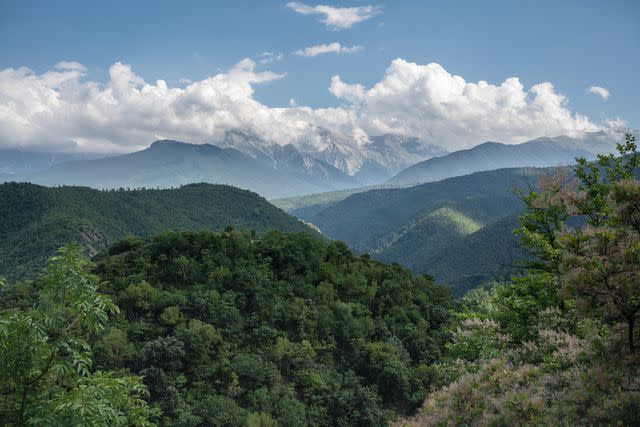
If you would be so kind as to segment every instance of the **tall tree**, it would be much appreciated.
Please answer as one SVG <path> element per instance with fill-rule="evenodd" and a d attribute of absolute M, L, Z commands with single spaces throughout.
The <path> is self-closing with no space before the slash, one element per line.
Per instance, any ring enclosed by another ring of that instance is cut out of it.
<path fill-rule="evenodd" d="M 589 162 L 579 158 L 576 173 L 581 182 L 578 192 L 573 198 L 576 214 L 587 217 L 588 223 L 585 227 L 564 233 L 561 238 L 564 255 L 562 261 L 563 278 L 566 292 L 577 299 L 580 308 L 604 315 L 608 319 L 626 321 L 628 331 L 628 346 L 630 354 L 635 352 L 634 335 L 634 326 L 640 311 L 640 184 L 635 177 L 640 161 L 634 137 L 627 134 L 625 144 L 618 144 L 619 157 L 599 155 L 597 162 Z"/>

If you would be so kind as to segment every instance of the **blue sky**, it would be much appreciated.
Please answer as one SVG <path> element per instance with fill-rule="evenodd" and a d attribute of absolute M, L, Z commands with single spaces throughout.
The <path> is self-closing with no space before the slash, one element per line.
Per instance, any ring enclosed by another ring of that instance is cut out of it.
<path fill-rule="evenodd" d="M 107 82 L 109 67 L 118 60 L 128 65 L 147 81 L 165 80 L 169 86 L 178 85 L 179 79 L 199 80 L 230 69 L 243 58 L 251 58 L 258 62 L 255 69 L 286 73 L 286 77 L 255 86 L 255 99 L 269 106 L 286 106 L 292 97 L 300 104 L 315 107 L 334 106 L 344 102 L 328 91 L 332 75 L 338 75 L 345 83 L 358 83 L 367 88 L 381 80 L 392 59 L 399 58 L 419 64 L 438 63 L 450 73 L 462 76 L 468 83 L 483 80 L 498 85 L 509 77 L 518 77 L 526 89 L 539 82 L 551 82 L 559 93 L 567 96 L 569 110 L 587 115 L 593 121 L 621 118 L 634 128 L 640 128 L 639 90 L 637 82 L 640 59 L 640 2 L 628 0 L 608 1 L 443 1 L 335 2 L 325 3 L 337 7 L 375 6 L 377 13 L 372 18 L 336 32 L 320 22 L 322 15 L 303 15 L 279 1 L 110 1 L 106 2 L 2 0 L 0 4 L 0 69 L 25 66 L 37 73 L 44 73 L 60 61 L 77 61 L 88 69 L 82 79 Z M 347 54 L 327 54 L 310 57 L 297 56 L 292 53 L 311 45 L 335 42 L 347 47 L 362 46 L 361 50 Z M 284 54 L 282 59 L 268 64 L 259 64 L 259 54 L 265 51 Z M 604 87 L 611 93 L 606 100 L 586 90 L 593 85 Z"/>

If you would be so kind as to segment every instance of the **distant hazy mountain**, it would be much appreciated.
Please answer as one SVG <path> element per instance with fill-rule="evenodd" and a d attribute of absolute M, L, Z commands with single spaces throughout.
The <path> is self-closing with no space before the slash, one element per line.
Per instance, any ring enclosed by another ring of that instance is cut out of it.
<path fill-rule="evenodd" d="M 416 138 L 390 134 L 384 135 L 371 137 L 371 143 L 365 145 L 368 155 L 367 161 L 363 165 L 356 175 L 363 184 L 373 184 L 380 183 L 384 177 L 391 177 L 406 168 L 419 162 L 435 157 L 446 155 L 449 152 L 438 146 L 425 143 Z"/>
<path fill-rule="evenodd" d="M 552 138 L 540 138 L 520 144 L 505 144 L 494 142 L 487 142 L 466 150 L 457 151 L 444 156 L 426 160 L 409 167 L 387 182 L 396 184 L 411 184 L 429 182 L 481 171 L 515 167 L 546 167 L 566 165 L 573 163 L 576 157 L 583 156 L 592 159 L 599 153 L 607 153 L 615 150 L 615 140 L 602 132 L 586 134 L 583 138 L 571 138 L 563 136 Z"/>
<path fill-rule="evenodd" d="M 156 141 L 147 149 L 129 154 L 91 160 L 76 160 L 61 162 L 49 162 L 50 168 L 42 161 L 39 168 L 23 168 L 21 174 L 7 175 L 4 180 L 24 180 L 45 185 L 83 185 L 99 188 L 173 187 L 195 182 L 227 184 L 254 191 L 268 198 L 286 197 L 358 187 L 366 184 L 383 182 L 402 168 L 431 156 L 444 153 L 440 148 L 423 144 L 417 139 L 384 134 L 359 147 L 354 147 L 353 142 L 328 131 L 320 131 L 313 135 L 324 140 L 307 140 L 294 144 L 281 145 L 269 142 L 250 132 L 235 130 L 226 132 L 223 139 L 213 144 L 189 144 L 170 140 Z"/>
<path fill-rule="evenodd" d="M 0 149 L 0 182 L 19 178 L 31 174 L 45 170 L 56 164 L 72 160 L 87 159 L 93 159 L 107 156 L 94 153 L 79 153 L 75 154 L 67 153 L 54 153 L 32 152 L 14 149 Z"/>
<path fill-rule="evenodd" d="M 384 181 L 397 172 L 411 164 L 445 152 L 440 148 L 425 144 L 416 139 L 394 135 L 375 136 L 368 142 L 358 145 L 351 140 L 322 128 L 294 144 L 280 145 L 266 140 L 252 133 L 239 130 L 227 131 L 222 139 L 212 144 L 190 144 L 170 140 L 156 141 L 147 149 L 129 154 L 91 160 L 77 160 L 54 164 L 47 170 L 35 169 L 15 178 L 45 185 L 83 185 L 99 188 L 168 188 L 195 182 L 226 184 L 254 191 L 268 198 L 286 197 L 352 188 Z"/>
<path fill-rule="evenodd" d="M 228 186 L 204 184 L 193 184 L 178 189 L 162 190 L 101 191 L 83 187 L 62 187 L 50 188 L 24 183 L 7 183 L 0 186 L 0 275 L 12 279 L 17 279 L 36 274 L 56 249 L 71 242 L 76 242 L 84 246 L 91 256 L 110 244 L 128 235 L 147 236 L 167 230 L 221 230 L 228 225 L 254 230 L 259 233 L 274 229 L 289 232 L 304 231 L 313 232 L 306 225 L 272 205 L 257 194 Z"/>
<path fill-rule="evenodd" d="M 203 182 L 229 185 L 254 191 L 266 197 L 281 197 L 325 191 L 347 185 L 345 175 L 322 164 L 311 165 L 309 174 L 294 175 L 289 169 L 293 163 L 304 163 L 304 159 L 293 153 L 288 158 L 285 147 L 279 161 L 288 164 L 279 169 L 275 167 L 262 158 L 256 158 L 231 148 L 222 148 L 208 144 L 198 145 L 166 140 L 154 142 L 148 149 L 129 154 L 94 160 L 65 162 L 30 177 L 31 182 L 46 185 L 83 185 L 99 188 L 157 188 L 173 187 L 196 182 Z M 314 179 L 325 173 L 336 178 L 337 183 L 330 179 Z"/>

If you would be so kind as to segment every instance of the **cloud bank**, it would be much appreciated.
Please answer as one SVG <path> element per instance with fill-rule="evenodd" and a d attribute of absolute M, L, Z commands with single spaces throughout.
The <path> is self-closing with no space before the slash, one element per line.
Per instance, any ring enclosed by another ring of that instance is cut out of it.
<path fill-rule="evenodd" d="M 321 54 L 332 53 L 354 53 L 363 50 L 362 46 L 355 45 L 350 47 L 344 46 L 336 42 L 326 44 L 321 44 L 308 47 L 294 52 L 295 55 L 307 57 L 313 57 L 317 56 Z"/>
<path fill-rule="evenodd" d="M 324 5 L 310 6 L 296 2 L 289 2 L 286 6 L 298 13 L 304 15 L 320 15 L 319 20 L 330 30 L 339 30 L 351 28 L 353 25 L 370 19 L 379 13 L 379 8 L 370 5 L 355 7 L 335 7 Z"/>
<path fill-rule="evenodd" d="M 134 72 L 129 65 L 118 62 L 110 66 L 108 82 L 104 84 L 85 80 L 86 69 L 80 64 L 71 62 L 58 63 L 54 70 L 38 74 L 26 68 L 10 68 L 0 71 L 0 147 L 45 147 L 49 149 L 114 152 L 132 151 L 145 147 L 155 139 L 168 138 L 196 143 L 215 142 L 227 130 L 239 128 L 257 133 L 266 139 L 283 144 L 308 139 L 320 126 L 353 138 L 355 145 L 366 141 L 368 135 L 395 133 L 416 136 L 451 150 L 467 147 L 489 140 L 511 143 L 520 142 L 540 136 L 574 135 L 603 128 L 586 117 L 570 111 L 565 97 L 557 92 L 551 83 L 543 82 L 526 89 L 516 76 L 496 85 L 485 81 L 467 82 L 463 77 L 451 74 L 437 63 L 422 65 L 397 59 L 392 62 L 379 82 L 370 87 L 344 81 L 337 75 L 331 79 L 329 91 L 340 100 L 341 106 L 330 108 L 314 108 L 297 106 L 294 100 L 288 107 L 274 108 L 259 102 L 253 96 L 255 86 L 283 78 L 284 74 L 255 70 L 255 62 L 247 58 L 228 71 L 178 87 L 171 87 L 163 80 L 148 82 Z"/>
<path fill-rule="evenodd" d="M 610 93 L 606 88 L 598 86 L 591 86 L 588 90 L 588 92 L 599 96 L 604 100 L 608 99 L 610 95 Z"/>

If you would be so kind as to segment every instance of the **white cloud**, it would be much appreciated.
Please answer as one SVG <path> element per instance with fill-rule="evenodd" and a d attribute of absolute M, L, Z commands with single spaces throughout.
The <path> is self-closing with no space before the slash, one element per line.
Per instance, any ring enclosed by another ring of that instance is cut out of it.
<path fill-rule="evenodd" d="M 357 52 L 362 50 L 364 47 L 356 45 L 350 47 L 344 46 L 336 42 L 326 44 L 321 44 L 308 47 L 294 52 L 295 55 L 307 57 L 314 57 L 321 54 L 332 53 L 352 53 Z"/>
<path fill-rule="evenodd" d="M 370 19 L 380 12 L 379 8 L 371 5 L 355 7 L 335 7 L 324 5 L 310 6 L 296 2 L 289 2 L 286 6 L 291 9 L 300 14 L 307 15 L 321 15 L 320 21 L 331 30 L 337 30 L 351 28 L 353 25 Z"/>
<path fill-rule="evenodd" d="M 187 78 L 180 78 L 178 81 L 179 83 L 184 84 L 191 84 L 193 81 L 191 79 Z"/>
<path fill-rule="evenodd" d="M 56 69 L 61 70 L 66 70 L 83 72 L 83 73 L 87 71 L 86 67 L 83 65 L 77 62 L 73 61 L 59 61 L 55 66 Z"/>
<path fill-rule="evenodd" d="M 253 85 L 279 79 L 285 75 L 268 72 L 255 72 L 253 60 L 245 59 L 228 72 L 218 74 L 203 80 L 194 82 L 183 88 L 169 87 L 163 79 L 150 84 L 133 72 L 130 66 L 117 62 L 110 67 L 108 83 L 82 82 L 84 72 L 62 70 L 37 74 L 26 68 L 10 68 L 0 71 L 0 141 L 7 145 L 22 147 L 46 146 L 51 149 L 71 150 L 79 144 L 85 150 L 108 151 L 130 151 L 144 147 L 157 138 L 172 138 L 198 142 L 220 135 L 224 130 L 239 127 L 263 128 L 277 121 L 273 116 L 278 113 L 278 109 L 270 109 L 253 99 Z"/>
<path fill-rule="evenodd" d="M 467 82 L 460 76 L 450 74 L 440 65 L 435 63 L 421 65 L 397 59 L 388 67 L 382 80 L 368 90 L 359 84 L 346 84 L 338 75 L 332 78 L 330 89 L 331 93 L 347 102 L 346 108 L 352 110 L 357 117 L 357 123 L 369 134 L 392 132 L 419 136 L 429 141 L 453 148 L 458 148 L 489 140 L 508 142 L 518 142 L 538 136 L 575 135 L 585 131 L 594 131 L 599 128 L 585 116 L 573 113 L 568 109 L 565 96 L 557 93 L 551 83 L 545 82 L 526 89 L 516 77 L 509 78 L 497 86 L 484 81 Z"/>
<path fill-rule="evenodd" d="M 610 95 L 610 93 L 606 88 L 598 86 L 591 86 L 588 90 L 589 93 L 595 94 L 599 96 L 603 99 L 606 100 Z"/>
<path fill-rule="evenodd" d="M 282 53 L 276 53 L 267 51 L 259 54 L 258 56 L 260 64 L 267 64 L 282 60 L 284 58 L 284 54 Z"/>
<path fill-rule="evenodd" d="M 291 107 L 295 107 L 297 104 L 297 102 L 295 98 L 290 98 L 289 100 L 289 104 Z"/>
<path fill-rule="evenodd" d="M 124 152 L 144 148 L 155 139 L 168 138 L 196 143 L 213 142 L 227 130 L 238 128 L 254 132 L 269 140 L 283 144 L 309 137 L 319 126 L 354 138 L 354 147 L 366 140 L 366 136 L 389 132 L 415 136 L 450 149 L 464 148 L 489 140 L 511 143 L 520 142 L 540 136 L 575 135 L 605 127 L 569 110 L 566 100 L 548 81 L 526 89 L 515 76 L 495 85 L 484 81 L 470 82 L 450 73 L 437 63 L 422 65 L 397 59 L 392 62 L 379 82 L 370 87 L 344 82 L 338 75 L 332 78 L 329 89 L 343 104 L 332 108 L 311 108 L 290 103 L 289 107 L 273 108 L 254 99 L 254 86 L 283 78 L 284 74 L 255 71 L 255 61 L 244 59 L 230 70 L 189 84 L 172 87 L 163 80 L 147 82 L 127 65 L 117 62 L 110 67 L 108 83 L 86 81 L 84 67 L 65 67 L 39 74 L 23 67 L 0 70 L 0 145 L 17 147 L 45 147 L 51 150 L 70 150 Z"/>

